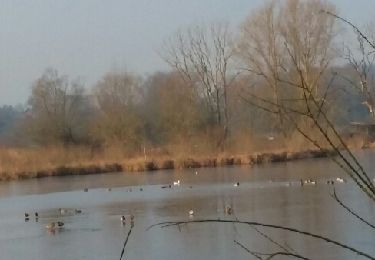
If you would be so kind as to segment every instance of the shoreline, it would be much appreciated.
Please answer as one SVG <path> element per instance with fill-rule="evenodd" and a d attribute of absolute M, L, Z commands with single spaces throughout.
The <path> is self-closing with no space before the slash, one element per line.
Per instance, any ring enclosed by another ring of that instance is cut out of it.
<path fill-rule="evenodd" d="M 74 166 L 63 166 L 37 171 L 8 173 L 6 172 L 0 172 L 0 182 L 16 180 L 22 180 L 36 178 L 41 178 L 59 176 L 65 176 L 88 175 L 101 174 L 119 172 L 138 172 L 162 170 L 170 170 L 175 169 L 177 170 L 195 168 L 211 168 L 227 166 L 255 165 L 259 165 L 267 163 L 273 163 L 284 162 L 315 158 L 326 158 L 335 155 L 334 150 L 314 150 L 311 149 L 297 152 L 272 152 L 258 153 L 247 155 L 236 155 L 224 156 L 220 155 L 202 158 L 197 158 L 189 157 L 182 159 L 181 158 L 147 159 L 138 160 L 131 159 L 122 163 L 116 163 L 90 164 Z"/>

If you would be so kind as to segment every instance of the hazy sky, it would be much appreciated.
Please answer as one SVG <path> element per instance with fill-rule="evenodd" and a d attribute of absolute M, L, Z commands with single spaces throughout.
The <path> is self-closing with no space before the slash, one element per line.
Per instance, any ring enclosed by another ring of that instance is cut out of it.
<path fill-rule="evenodd" d="M 261 4 L 263 0 L 57 0 L 0 0 L 0 105 L 23 103 L 27 100 L 32 82 L 40 76 L 47 67 L 54 67 L 62 74 L 68 75 L 72 78 L 81 77 L 86 86 L 90 87 L 105 73 L 113 69 L 127 69 L 134 72 L 145 74 L 167 68 L 155 51 L 161 47 L 163 40 L 180 27 L 196 23 L 220 20 L 227 20 L 234 25 L 239 24 L 253 9 Z M 332 0 L 338 7 L 341 14 L 359 24 L 369 21 L 375 13 L 375 0 Z"/>

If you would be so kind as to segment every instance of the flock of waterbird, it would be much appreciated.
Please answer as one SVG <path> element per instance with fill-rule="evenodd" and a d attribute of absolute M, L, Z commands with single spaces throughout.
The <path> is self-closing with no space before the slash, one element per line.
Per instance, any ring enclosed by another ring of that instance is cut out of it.
<path fill-rule="evenodd" d="M 123 214 L 120 219 L 121 220 L 121 224 L 124 226 L 126 225 L 126 221 L 127 219 L 131 221 L 130 222 L 131 227 L 134 227 L 134 220 L 135 218 L 133 214 L 131 214 L 127 217 L 126 218 Z"/>
<path fill-rule="evenodd" d="M 300 179 L 297 183 L 301 186 L 310 185 L 314 185 L 318 184 L 318 180 L 306 179 Z M 338 177 L 334 179 L 329 179 L 325 181 L 325 184 L 329 185 L 333 185 L 336 183 L 347 183 L 347 180 L 343 178 Z M 224 208 L 224 213 L 228 215 L 230 215 L 233 213 L 233 209 L 231 205 L 226 205 Z M 189 217 L 193 217 L 194 215 L 194 210 L 190 209 L 188 212 Z M 173 186 L 180 186 L 181 182 L 178 180 L 173 182 Z M 237 182 L 232 185 L 235 187 L 239 187 L 241 182 Z M 163 188 L 172 188 L 171 184 L 167 185 L 161 187 Z M 292 186 L 293 184 L 294 183 L 290 182 L 289 181 L 288 186 Z M 375 182 L 375 177 L 373 181 Z M 195 173 L 198 174 L 198 172 Z"/>
<path fill-rule="evenodd" d="M 44 227 L 50 232 L 55 233 L 55 231 L 60 231 L 64 228 L 65 224 L 61 221 L 60 220 L 56 221 L 50 222 Z M 82 214 L 82 210 L 81 209 L 77 209 L 59 208 L 57 211 L 59 217 L 70 215 L 73 215 Z M 132 227 L 134 227 L 134 220 L 135 218 L 133 214 L 131 214 L 126 216 L 122 215 L 120 219 L 121 223 L 124 227 L 125 226 L 128 219 L 131 226 Z M 30 219 L 30 214 L 26 212 L 24 213 L 25 221 L 27 223 Z M 40 213 L 36 212 L 34 214 L 34 218 L 37 223 L 39 220 L 39 214 Z"/>
<path fill-rule="evenodd" d="M 83 213 L 81 209 L 74 209 L 62 208 L 58 208 L 57 211 L 58 218 L 59 218 L 65 215 L 71 215 L 75 214 L 75 215 Z M 54 221 L 50 222 L 45 226 L 49 232 L 50 231 L 55 232 L 55 231 L 63 229 L 65 224 L 62 221 L 58 220 L 59 221 Z M 26 222 L 28 222 L 30 219 L 30 214 L 26 212 L 24 213 L 25 221 Z M 36 222 L 38 222 L 40 216 L 38 212 L 34 212 L 34 218 Z"/>
<path fill-rule="evenodd" d="M 64 222 L 60 221 L 55 221 L 47 224 L 46 227 L 49 231 L 53 231 L 64 228 Z M 58 208 L 58 213 L 60 216 L 68 214 L 81 214 L 83 210 L 77 209 Z M 125 227 L 127 220 L 129 220 L 131 227 L 134 227 L 134 215 L 131 214 L 127 216 L 123 215 L 120 218 L 121 224 Z M 310 185 L 314 185 L 318 184 L 318 180 L 306 179 L 301 179 L 297 182 L 301 186 Z M 335 185 L 335 183 L 346 183 L 347 180 L 343 178 L 338 177 L 334 179 L 329 179 L 325 181 L 325 184 L 330 185 Z M 162 190 L 163 189 L 181 186 L 181 181 L 179 179 L 170 184 L 161 186 Z M 230 216 L 233 212 L 233 207 L 227 204 L 224 208 L 224 213 Z M 189 217 L 194 217 L 194 209 L 189 209 L 188 213 Z M 30 218 L 30 214 L 25 212 L 25 222 L 28 222 Z M 35 211 L 34 217 L 37 222 L 39 218 L 39 213 Z M 239 187 L 241 182 L 236 182 L 232 185 L 235 187 Z M 132 188 L 128 188 L 126 192 L 133 192 Z M 291 186 L 294 184 L 290 181 L 287 186 Z M 143 187 L 139 187 L 139 191 L 143 191 Z M 88 188 L 84 188 L 84 192 L 88 192 Z M 112 191 L 112 189 L 108 187 L 107 191 Z M 198 173 L 196 170 L 195 174 L 198 175 Z M 189 188 L 193 188 L 190 185 Z M 375 178 L 373 180 L 375 183 Z"/>
<path fill-rule="evenodd" d="M 338 177 L 335 179 L 330 179 L 325 182 L 326 184 L 330 185 L 334 185 L 336 183 L 346 183 L 347 181 L 347 180 L 343 178 Z M 307 180 L 300 179 L 300 181 L 299 181 L 301 186 L 308 185 L 315 185 L 319 182 L 318 181 L 310 179 L 305 179 Z"/>

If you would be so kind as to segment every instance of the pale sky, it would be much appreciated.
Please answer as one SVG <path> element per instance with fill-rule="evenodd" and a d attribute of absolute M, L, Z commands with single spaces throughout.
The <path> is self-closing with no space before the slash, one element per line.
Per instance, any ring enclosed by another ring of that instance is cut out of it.
<path fill-rule="evenodd" d="M 262 4 L 263 0 L 0 0 L 0 105 L 25 103 L 29 95 L 32 82 L 39 77 L 47 67 L 55 68 L 62 74 L 68 75 L 72 78 L 80 77 L 87 87 L 91 86 L 107 72 L 114 69 L 126 69 L 143 75 L 152 73 L 159 70 L 166 70 L 167 66 L 159 57 L 156 51 L 162 46 L 163 40 L 181 27 L 199 23 L 217 21 L 228 21 L 234 26 L 239 25 L 252 10 Z M 332 0 L 337 6 L 341 14 L 359 25 L 370 21 L 375 14 L 375 0 Z"/>

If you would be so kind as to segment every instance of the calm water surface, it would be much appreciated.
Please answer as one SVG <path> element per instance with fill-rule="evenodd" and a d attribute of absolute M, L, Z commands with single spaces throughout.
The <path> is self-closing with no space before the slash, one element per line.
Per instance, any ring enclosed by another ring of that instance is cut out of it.
<path fill-rule="evenodd" d="M 375 255 L 375 232 L 349 215 L 330 196 L 333 187 L 324 184 L 328 178 L 343 176 L 337 166 L 325 159 L 309 160 L 252 167 L 239 167 L 174 171 L 160 171 L 135 174 L 131 173 L 47 178 L 0 184 L 0 259 L 44 259 L 48 260 L 77 259 L 119 259 L 125 237 L 130 225 L 121 226 L 120 215 L 135 215 L 135 226 L 124 255 L 124 259 L 164 259 L 253 259 L 250 255 L 235 244 L 235 239 L 255 251 L 268 253 L 280 251 L 278 247 L 271 243 L 253 228 L 236 224 L 189 224 L 180 227 L 161 228 L 157 227 L 146 231 L 150 225 L 165 221 L 175 221 L 206 218 L 235 219 L 254 221 L 291 227 L 320 234 L 357 248 L 371 255 Z M 350 252 L 317 240 L 278 230 L 262 228 L 260 230 L 284 246 L 313 259 L 363 259 Z M 371 222 L 375 223 L 375 205 L 361 194 L 350 180 L 347 184 L 336 184 L 338 195 L 348 204 Z M 370 150 L 358 154 L 369 173 L 374 176 L 375 152 Z M 55 233 L 49 232 L 45 227 L 50 221 L 63 221 L 66 227 Z M 299 178 L 311 178 L 319 180 L 317 185 L 300 187 L 298 183 Z M 24 219 L 24 211 L 33 214 L 36 210 L 40 216 L 37 222 L 33 215 L 27 223 Z M 179 179 L 182 185 L 169 189 L 161 189 L 162 185 L 171 183 Z M 229 216 L 224 213 L 225 205 L 231 205 L 235 213 Z M 191 208 L 195 211 L 194 218 L 189 218 L 188 212 Z M 58 212 L 59 207 L 69 209 L 62 215 Z M 82 214 L 75 214 L 73 209 L 82 209 Z M 237 181 L 241 183 L 239 187 L 232 186 Z M 88 192 L 84 192 L 83 188 L 89 188 Z"/>

